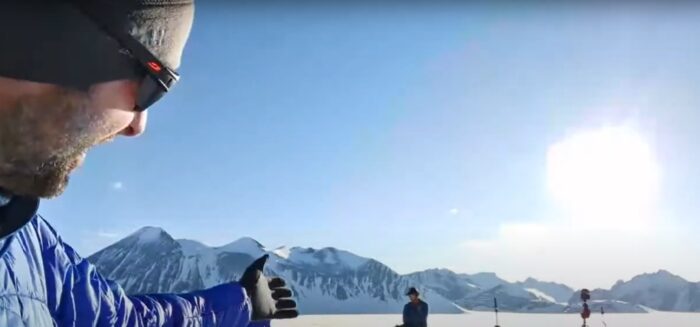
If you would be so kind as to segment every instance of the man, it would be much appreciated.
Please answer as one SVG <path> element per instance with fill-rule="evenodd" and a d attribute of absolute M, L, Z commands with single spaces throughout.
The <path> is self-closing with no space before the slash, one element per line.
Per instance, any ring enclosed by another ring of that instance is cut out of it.
<path fill-rule="evenodd" d="M 403 327 L 427 327 L 427 319 L 429 311 L 428 304 L 420 299 L 419 298 L 419 293 L 415 287 L 411 287 L 406 295 L 409 296 L 409 302 L 404 306 L 403 313 Z"/>
<path fill-rule="evenodd" d="M 297 316 L 296 305 L 282 279 L 268 279 L 262 273 L 267 256 L 258 259 L 245 272 L 240 281 L 220 285 L 211 289 L 185 294 L 160 294 L 128 297 L 119 285 L 102 277 L 90 263 L 83 259 L 63 241 L 44 219 L 36 215 L 39 198 L 59 196 L 65 188 L 71 171 L 80 165 L 88 148 L 120 136 L 137 136 L 145 130 L 146 110 L 177 81 L 176 69 L 191 28 L 194 10 L 194 0 L 4 0 L 0 12 L 0 326 L 268 326 L 270 319 L 291 318 Z"/>

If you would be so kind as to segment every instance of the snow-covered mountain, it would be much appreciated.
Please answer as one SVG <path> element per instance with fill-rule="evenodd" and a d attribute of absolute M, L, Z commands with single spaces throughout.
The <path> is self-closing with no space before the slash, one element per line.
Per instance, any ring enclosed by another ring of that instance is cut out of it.
<path fill-rule="evenodd" d="M 218 284 L 238 280 L 244 269 L 256 258 L 266 253 L 271 256 L 265 271 L 268 275 L 284 277 L 298 300 L 301 312 L 307 314 L 399 313 L 406 301 L 405 292 L 411 286 L 417 287 L 431 306 L 431 313 L 459 313 L 465 310 L 492 310 L 494 297 L 498 298 L 500 309 L 504 311 L 529 312 L 580 312 L 578 292 L 565 285 L 533 279 L 512 283 L 500 278 L 494 273 L 459 274 L 446 269 L 434 269 L 402 275 L 378 261 L 331 247 L 319 249 L 297 247 L 268 249 L 252 238 L 242 238 L 220 247 L 210 247 L 197 241 L 181 239 L 175 240 L 164 230 L 154 227 L 145 227 L 87 258 L 106 276 L 119 282 L 128 293 L 184 292 L 211 287 Z M 645 312 L 647 307 L 655 310 L 700 311 L 700 286 L 664 271 L 653 274 L 640 275 L 627 282 L 619 282 L 610 290 L 592 290 L 592 310 L 598 310 L 601 305 L 609 312 Z"/>
<path fill-rule="evenodd" d="M 250 238 L 244 238 L 220 247 L 209 247 L 193 240 L 175 240 L 160 228 L 146 227 L 89 257 L 102 273 L 120 283 L 128 293 L 183 292 L 210 287 L 222 283 L 238 280 L 245 268 L 256 258 L 266 253 L 271 254 L 265 272 L 271 276 L 280 276 L 286 279 L 298 299 L 301 312 L 308 314 L 339 313 L 399 313 L 406 299 L 404 295 L 407 289 L 414 285 L 411 279 L 398 274 L 380 262 L 330 247 L 321 249 L 303 248 L 280 248 L 269 251 L 258 242 Z M 461 309 L 435 291 L 426 288 L 422 291 L 425 298 L 431 303 L 431 311 L 445 313 L 460 313 Z"/>
<path fill-rule="evenodd" d="M 462 307 L 474 310 L 492 310 L 494 297 L 498 298 L 500 309 L 505 311 L 528 312 L 562 312 L 574 290 L 563 285 L 551 283 L 543 283 L 531 278 L 524 282 L 510 283 L 500 278 L 494 273 L 458 274 L 446 269 L 431 269 L 406 275 L 416 285 L 431 289 Z"/>
<path fill-rule="evenodd" d="M 655 273 L 638 275 L 627 282 L 618 282 L 610 290 L 613 298 L 623 301 L 636 303 L 654 309 L 664 311 L 700 311 L 700 283 L 696 283 L 690 282 L 665 270 L 661 270 Z"/>
<path fill-rule="evenodd" d="M 504 283 L 468 296 L 456 302 L 462 306 L 476 310 L 493 310 L 493 298 L 498 298 L 499 308 L 504 311 L 523 312 L 563 312 L 566 306 L 556 302 L 551 295 L 549 295 L 543 291 L 532 288 L 524 288 L 516 283 Z"/>
<path fill-rule="evenodd" d="M 475 284 L 470 280 L 468 275 L 464 274 L 458 274 L 446 269 L 430 269 L 425 271 L 412 273 L 405 276 L 415 285 L 420 285 L 424 288 L 429 288 L 446 298 L 455 302 L 477 292 L 481 291 L 481 287 Z"/>
<path fill-rule="evenodd" d="M 659 270 L 659 272 L 639 275 L 626 282 L 620 280 L 609 290 L 596 289 L 591 292 L 592 302 L 592 310 L 597 311 L 602 306 L 609 312 L 646 312 L 650 309 L 661 311 L 673 311 L 696 312 L 700 311 L 700 283 L 690 282 L 665 270 Z M 577 292 L 569 301 L 570 311 L 577 311 L 581 308 Z"/>
<path fill-rule="evenodd" d="M 536 296 L 547 300 L 551 302 L 566 305 L 574 291 L 573 289 L 566 285 L 550 282 L 545 282 L 539 281 L 533 278 L 529 278 L 524 281 L 516 283 L 519 286 Z"/>

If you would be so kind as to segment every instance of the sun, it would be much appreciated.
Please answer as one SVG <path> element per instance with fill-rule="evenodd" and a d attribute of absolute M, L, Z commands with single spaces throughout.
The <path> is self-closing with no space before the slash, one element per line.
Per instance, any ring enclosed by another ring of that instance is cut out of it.
<path fill-rule="evenodd" d="M 659 168 L 652 149 L 642 136 L 630 127 L 605 127 L 577 133 L 550 146 L 547 155 L 547 187 L 554 199 L 570 213 L 575 221 L 584 221 L 588 223 L 620 224 L 625 225 L 648 218 L 650 208 L 657 198 L 659 179 Z"/>

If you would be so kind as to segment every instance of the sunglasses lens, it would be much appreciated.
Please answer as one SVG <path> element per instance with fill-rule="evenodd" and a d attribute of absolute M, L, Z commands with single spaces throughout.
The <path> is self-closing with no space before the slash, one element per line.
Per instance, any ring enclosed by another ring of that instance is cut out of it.
<path fill-rule="evenodd" d="M 152 76 L 146 76 L 142 82 L 138 93 L 137 108 L 135 108 L 139 111 L 143 111 L 147 109 L 164 96 L 166 90 L 158 83 L 155 80 Z"/>

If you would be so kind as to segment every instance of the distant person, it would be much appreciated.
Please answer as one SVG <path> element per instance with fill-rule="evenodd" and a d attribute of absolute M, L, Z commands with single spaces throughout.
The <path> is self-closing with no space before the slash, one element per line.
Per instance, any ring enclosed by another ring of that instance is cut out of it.
<path fill-rule="evenodd" d="M 411 287 L 406 295 L 408 296 L 410 301 L 404 306 L 403 313 L 403 325 L 400 325 L 400 327 L 427 327 L 427 319 L 429 311 L 429 307 L 427 303 L 423 301 L 419 298 L 420 294 L 415 287 Z"/>
<path fill-rule="evenodd" d="M 146 109 L 166 93 L 179 78 L 176 72 L 194 17 L 194 0 L 5 0 L 0 12 L 0 185 L 0 326 L 150 326 L 219 326 L 234 327 L 269 326 L 269 319 L 292 318 L 299 314 L 283 279 L 267 279 L 262 273 L 267 256 L 258 259 L 247 269 L 239 282 L 230 282 L 208 289 L 185 294 L 126 295 L 121 286 L 103 277 L 94 266 L 77 254 L 37 212 L 40 198 L 56 197 L 63 192 L 71 172 L 80 165 L 88 149 L 119 136 L 139 136 L 146 127 Z M 134 163 L 149 161 L 147 157 L 134 157 Z M 175 205 L 164 200 L 163 205 Z M 98 212 L 93 219 L 101 219 Z"/>

